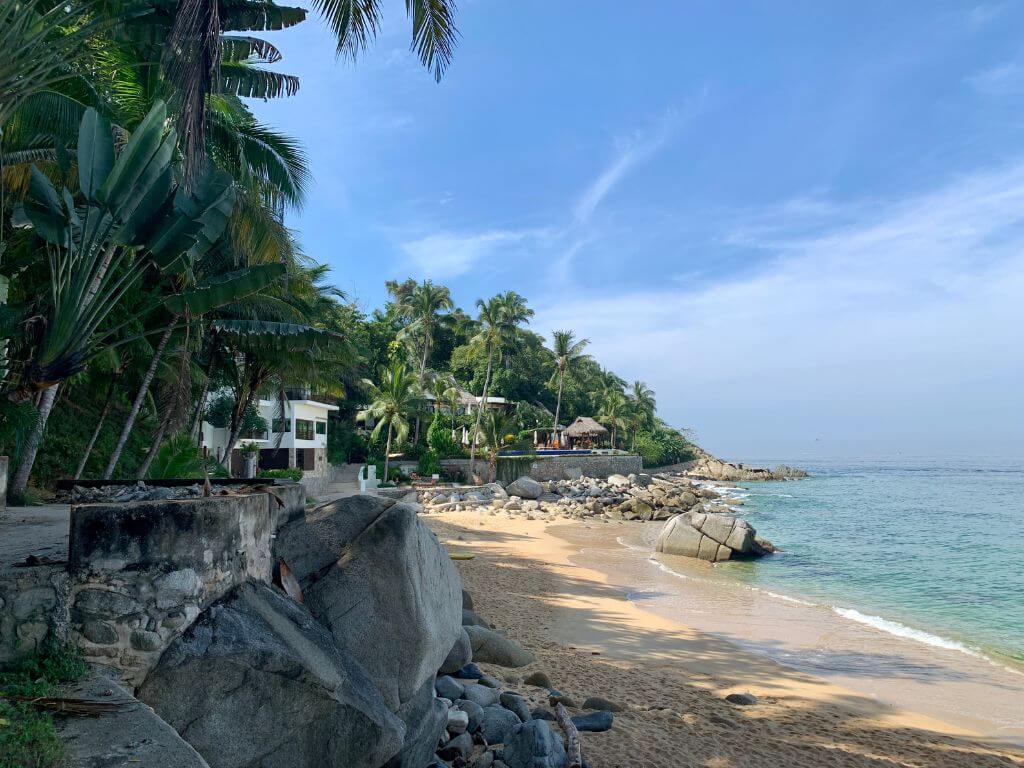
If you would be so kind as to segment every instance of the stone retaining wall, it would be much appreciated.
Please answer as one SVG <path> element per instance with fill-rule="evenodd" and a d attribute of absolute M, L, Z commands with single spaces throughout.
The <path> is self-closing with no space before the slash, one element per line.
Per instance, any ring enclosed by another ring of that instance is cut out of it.
<path fill-rule="evenodd" d="M 83 505 L 72 507 L 69 564 L 72 584 L 69 603 L 70 639 L 81 648 L 86 660 L 117 668 L 128 682 L 138 684 L 173 638 L 193 621 L 203 608 L 246 579 L 269 581 L 271 574 L 271 538 L 276 526 L 265 494 L 244 495 L 106 505 Z"/>
<path fill-rule="evenodd" d="M 6 501 L 8 481 L 9 463 L 9 457 L 5 456 L 0 456 L 0 514 L 6 509 Z"/>
<path fill-rule="evenodd" d="M 67 571 L 62 565 L 44 565 L 31 567 L 11 567 L 0 572 L 0 668 L 40 648 L 47 639 L 62 641 L 67 639 L 67 609 L 69 582 Z"/>
<path fill-rule="evenodd" d="M 613 474 L 624 474 L 639 473 L 643 471 L 642 460 L 639 455 L 619 454 L 587 454 L 578 456 L 564 455 L 539 457 L 530 463 L 525 474 L 539 481 L 573 479 L 582 476 L 604 479 Z M 463 473 L 468 482 L 470 461 L 466 459 L 446 459 L 441 462 L 443 467 L 457 470 Z M 486 460 L 477 459 L 477 472 L 487 482 L 493 481 Z"/>

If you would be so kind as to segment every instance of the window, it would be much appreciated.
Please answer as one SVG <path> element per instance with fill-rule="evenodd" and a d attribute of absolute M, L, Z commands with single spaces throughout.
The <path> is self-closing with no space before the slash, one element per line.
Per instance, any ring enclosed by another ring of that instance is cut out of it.
<path fill-rule="evenodd" d="M 327 431 L 327 422 L 322 420 L 317 420 L 315 424 L 315 430 L 317 435 L 326 435 Z"/>
<path fill-rule="evenodd" d="M 290 419 L 274 419 L 272 429 L 273 433 L 287 433 L 291 431 L 290 426 Z"/>
<path fill-rule="evenodd" d="M 305 440 L 314 440 L 314 424 L 312 420 L 299 419 L 295 419 L 295 431 L 296 439 Z"/>

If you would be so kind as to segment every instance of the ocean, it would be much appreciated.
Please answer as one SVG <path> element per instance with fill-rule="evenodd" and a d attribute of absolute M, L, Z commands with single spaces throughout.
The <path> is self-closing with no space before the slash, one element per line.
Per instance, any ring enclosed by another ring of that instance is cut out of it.
<path fill-rule="evenodd" d="M 717 484 L 744 502 L 736 511 L 780 549 L 762 560 L 712 565 L 686 558 L 656 555 L 652 552 L 661 524 L 629 524 L 580 537 L 580 563 L 600 569 L 641 606 L 763 654 L 781 663 L 837 681 L 869 696 L 1019 743 L 1024 742 L 1024 461 L 899 459 L 793 461 L 744 459 L 750 466 L 799 465 L 813 475 L 807 479 L 789 482 Z"/>

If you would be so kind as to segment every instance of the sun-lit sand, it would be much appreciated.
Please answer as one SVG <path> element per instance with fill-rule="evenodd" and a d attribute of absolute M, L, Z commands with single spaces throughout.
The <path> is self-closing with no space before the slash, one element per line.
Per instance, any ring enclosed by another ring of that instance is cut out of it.
<path fill-rule="evenodd" d="M 454 512 L 423 517 L 451 551 L 476 555 L 456 563 L 479 613 L 537 655 L 537 662 L 520 670 L 487 670 L 514 683 L 536 704 L 545 700 L 545 691 L 520 683 L 532 670 L 548 673 L 552 685 L 581 704 L 589 696 L 601 696 L 624 705 L 609 733 L 583 733 L 584 755 L 592 768 L 652 768 L 760 766 L 1024 766 L 1024 751 L 983 741 L 971 731 L 921 715 L 899 711 L 850 690 L 785 667 L 723 641 L 636 608 L 599 573 L 571 564 L 572 547 L 546 530 L 553 523 L 474 512 Z M 759 703 L 743 707 L 724 701 L 729 693 L 753 693 Z"/>

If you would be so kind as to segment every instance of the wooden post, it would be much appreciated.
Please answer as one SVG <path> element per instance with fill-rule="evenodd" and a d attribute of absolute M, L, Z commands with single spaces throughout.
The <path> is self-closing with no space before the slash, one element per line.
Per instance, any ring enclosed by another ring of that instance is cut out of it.
<path fill-rule="evenodd" d="M 562 703 L 558 702 L 555 707 L 555 714 L 556 720 L 565 734 L 566 746 L 566 768 L 582 768 L 583 764 L 581 749 L 581 743 L 578 731 L 569 716 L 567 711 Z"/>

